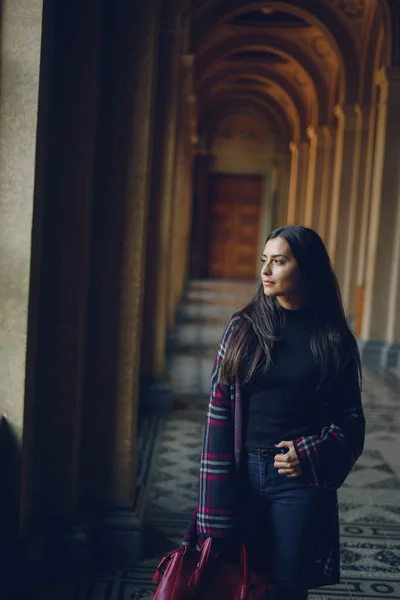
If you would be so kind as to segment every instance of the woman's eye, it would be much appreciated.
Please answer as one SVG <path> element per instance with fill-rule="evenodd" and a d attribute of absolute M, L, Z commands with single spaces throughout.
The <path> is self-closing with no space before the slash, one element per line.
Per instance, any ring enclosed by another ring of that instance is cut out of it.
<path fill-rule="evenodd" d="M 274 259 L 275 264 L 282 265 L 283 263 L 284 262 L 278 259 Z"/>

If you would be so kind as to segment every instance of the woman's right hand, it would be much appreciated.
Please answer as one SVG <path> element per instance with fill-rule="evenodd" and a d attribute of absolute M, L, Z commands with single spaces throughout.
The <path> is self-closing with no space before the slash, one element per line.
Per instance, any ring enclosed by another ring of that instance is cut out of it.
<path fill-rule="evenodd" d="M 275 455 L 274 466 L 278 471 L 278 473 L 287 477 L 296 478 L 300 476 L 302 472 L 302 469 L 297 456 L 293 441 L 282 441 L 275 446 L 278 448 L 286 448 L 289 450 L 283 454 L 279 454 L 279 453 Z"/>

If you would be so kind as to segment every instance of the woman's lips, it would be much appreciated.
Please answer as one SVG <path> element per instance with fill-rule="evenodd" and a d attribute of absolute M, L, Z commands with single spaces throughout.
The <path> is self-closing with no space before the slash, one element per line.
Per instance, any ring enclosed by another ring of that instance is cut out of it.
<path fill-rule="evenodd" d="M 269 281 L 263 281 L 263 285 L 265 286 L 269 286 L 273 285 L 273 282 Z"/>

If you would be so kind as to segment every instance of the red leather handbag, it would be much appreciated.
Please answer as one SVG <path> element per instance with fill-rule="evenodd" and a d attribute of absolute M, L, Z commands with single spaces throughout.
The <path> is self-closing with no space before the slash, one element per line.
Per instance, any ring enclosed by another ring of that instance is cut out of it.
<path fill-rule="evenodd" d="M 212 538 L 207 538 L 199 551 L 187 546 L 182 546 L 170 553 L 161 560 L 153 579 L 155 583 L 161 582 L 152 600 L 267 600 L 275 596 L 275 587 L 269 584 L 265 576 L 249 573 L 247 566 L 246 548 L 241 543 L 241 566 L 211 558 L 211 550 Z M 162 578 L 160 571 L 167 565 Z"/>

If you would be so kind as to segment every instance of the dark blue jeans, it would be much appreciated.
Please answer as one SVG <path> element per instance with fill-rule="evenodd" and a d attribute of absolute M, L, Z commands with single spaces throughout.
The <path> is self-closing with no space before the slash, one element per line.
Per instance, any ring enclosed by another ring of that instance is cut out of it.
<path fill-rule="evenodd" d="M 308 596 L 308 582 L 318 554 L 317 540 L 321 517 L 324 511 L 325 497 L 324 490 L 309 487 L 304 477 L 290 478 L 279 474 L 275 467 L 273 457 L 266 458 L 248 454 L 247 467 L 247 487 L 245 497 L 242 534 L 247 548 L 250 567 L 253 571 L 268 573 L 271 579 L 277 586 L 277 600 L 306 600 Z"/>

